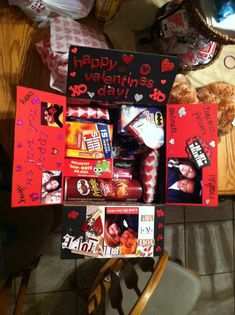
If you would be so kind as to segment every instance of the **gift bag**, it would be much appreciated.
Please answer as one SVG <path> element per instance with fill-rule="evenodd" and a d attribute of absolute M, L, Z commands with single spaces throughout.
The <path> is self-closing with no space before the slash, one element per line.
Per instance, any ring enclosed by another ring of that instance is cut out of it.
<path fill-rule="evenodd" d="M 15 5 L 19 6 L 24 13 L 35 22 L 37 23 L 39 27 L 44 27 L 48 25 L 51 20 L 56 16 L 60 16 L 69 17 L 72 19 L 78 19 L 86 17 L 92 9 L 94 4 L 94 0 L 89 1 L 81 0 L 65 0 L 67 1 L 59 0 L 33 0 L 29 1 L 21 0 L 8 0 L 10 5 Z"/>

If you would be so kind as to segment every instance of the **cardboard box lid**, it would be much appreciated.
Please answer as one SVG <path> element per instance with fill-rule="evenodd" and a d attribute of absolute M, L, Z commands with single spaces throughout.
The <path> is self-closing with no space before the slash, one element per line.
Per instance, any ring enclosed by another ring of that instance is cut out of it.
<path fill-rule="evenodd" d="M 171 56 L 133 52 L 122 51 L 107 49 L 101 49 L 86 47 L 70 46 L 68 66 L 67 91 L 68 101 L 72 103 L 82 99 L 108 102 L 115 102 L 156 106 L 166 105 L 178 68 L 179 63 L 177 57 Z"/>

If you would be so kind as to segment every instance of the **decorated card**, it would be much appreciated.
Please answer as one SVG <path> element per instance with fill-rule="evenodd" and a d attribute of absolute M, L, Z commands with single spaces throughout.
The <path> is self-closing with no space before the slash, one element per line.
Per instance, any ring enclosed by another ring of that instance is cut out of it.
<path fill-rule="evenodd" d="M 62 173 L 64 161 L 65 122 L 66 102 L 66 98 L 61 96 L 24 87 L 19 86 L 17 89 L 17 100 L 15 124 L 14 158 L 13 169 L 12 194 L 12 207 L 27 206 L 34 206 L 44 204 L 58 204 L 62 202 L 63 198 L 63 179 Z"/>
<path fill-rule="evenodd" d="M 62 245 L 62 259 L 71 259 L 84 258 L 84 256 L 99 258 L 120 257 L 151 257 L 161 255 L 163 251 L 164 239 L 164 224 L 165 212 L 163 206 L 129 206 L 125 205 L 119 206 L 97 205 L 77 206 L 63 206 Z"/>
<path fill-rule="evenodd" d="M 186 105 L 178 104 L 176 105 L 167 105 L 167 128 L 166 151 L 166 200 L 167 204 L 178 204 L 204 206 L 218 206 L 218 180 L 217 157 L 217 106 L 214 104 L 188 104 Z"/>
<path fill-rule="evenodd" d="M 133 104 L 137 104 L 156 106 L 167 104 L 168 97 L 178 69 L 178 57 L 153 54 L 139 53 L 86 47 L 78 46 L 70 46 L 67 83 L 67 94 L 69 102 L 76 103 L 76 101 L 81 102 L 81 99 L 115 102 L 121 102 Z"/>

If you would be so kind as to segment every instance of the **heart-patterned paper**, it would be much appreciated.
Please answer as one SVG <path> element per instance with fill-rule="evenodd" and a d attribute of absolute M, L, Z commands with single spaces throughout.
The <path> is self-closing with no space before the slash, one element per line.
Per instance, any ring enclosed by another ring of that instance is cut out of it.
<path fill-rule="evenodd" d="M 156 193 L 157 177 L 158 168 L 159 160 L 159 154 L 157 150 L 151 150 L 143 159 L 141 165 L 141 177 L 143 185 L 143 198 L 146 203 L 150 203 L 154 201 L 155 193 Z"/>

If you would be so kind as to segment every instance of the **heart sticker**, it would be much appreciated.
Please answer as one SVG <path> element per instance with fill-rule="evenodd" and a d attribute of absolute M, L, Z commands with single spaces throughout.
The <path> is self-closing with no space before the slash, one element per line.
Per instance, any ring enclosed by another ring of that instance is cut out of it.
<path fill-rule="evenodd" d="M 160 252 L 161 251 L 161 247 L 159 246 L 156 247 L 156 252 Z"/>
<path fill-rule="evenodd" d="M 169 141 L 170 144 L 174 145 L 175 143 L 175 141 L 172 137 Z"/>
<path fill-rule="evenodd" d="M 214 148 L 216 144 L 214 140 L 209 143 L 211 147 L 213 147 Z"/>
<path fill-rule="evenodd" d="M 134 96 L 134 97 L 136 101 L 137 102 L 141 101 L 143 99 L 143 95 L 141 94 L 136 93 Z"/>
<path fill-rule="evenodd" d="M 22 119 L 19 119 L 17 122 L 18 127 L 19 126 L 22 126 L 24 123 Z"/>
<path fill-rule="evenodd" d="M 158 229 L 162 229 L 164 227 L 162 223 L 160 223 L 157 225 Z"/>
<path fill-rule="evenodd" d="M 122 61 L 126 64 L 128 64 L 132 62 L 134 58 L 134 55 L 130 54 L 132 55 L 123 54 L 122 57 Z"/>
<path fill-rule="evenodd" d="M 71 71 L 70 76 L 75 77 L 76 76 L 76 72 L 72 72 Z"/>
<path fill-rule="evenodd" d="M 180 118 L 181 117 L 182 117 L 186 115 L 186 112 L 185 107 L 181 107 L 178 112 Z"/>
<path fill-rule="evenodd" d="M 59 152 L 56 148 L 52 147 L 51 151 L 52 155 L 57 155 Z"/>
<path fill-rule="evenodd" d="M 166 80 L 162 80 L 160 81 L 162 85 L 165 85 L 166 84 Z"/>
<path fill-rule="evenodd" d="M 75 54 L 76 54 L 78 50 L 75 46 L 75 48 L 71 49 L 71 52 Z"/>
<path fill-rule="evenodd" d="M 95 94 L 94 92 L 90 92 L 88 91 L 87 93 L 90 98 L 93 98 Z"/>
<path fill-rule="evenodd" d="M 40 103 L 40 100 L 38 96 L 34 96 L 32 100 L 32 104 L 36 105 Z"/>
<path fill-rule="evenodd" d="M 68 216 L 69 219 L 74 219 L 74 220 L 78 218 L 79 214 L 77 211 L 73 210 L 74 211 L 70 211 L 67 216 Z"/>
<path fill-rule="evenodd" d="M 172 71 L 174 68 L 174 63 L 169 61 L 170 60 L 166 58 L 164 59 L 163 60 L 161 64 L 161 71 L 164 72 Z"/>
<path fill-rule="evenodd" d="M 62 165 L 63 164 L 59 161 L 57 161 L 56 164 L 57 168 L 60 168 Z"/>
<path fill-rule="evenodd" d="M 19 172 L 23 170 L 23 167 L 21 165 L 17 165 L 16 167 L 16 171 Z"/>
<path fill-rule="evenodd" d="M 29 194 L 29 198 L 30 197 L 32 201 L 36 201 L 39 200 L 39 196 L 37 192 L 33 192 Z"/>

